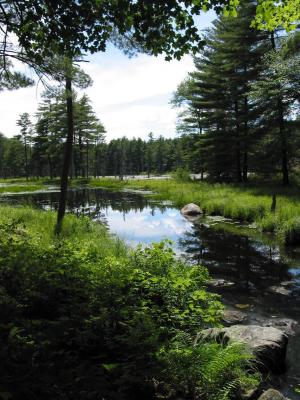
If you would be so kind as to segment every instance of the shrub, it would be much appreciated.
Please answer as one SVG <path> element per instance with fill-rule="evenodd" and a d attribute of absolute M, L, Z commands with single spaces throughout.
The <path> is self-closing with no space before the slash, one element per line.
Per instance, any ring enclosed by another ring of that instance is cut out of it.
<path fill-rule="evenodd" d="M 164 367 L 163 372 L 163 377 L 174 391 L 178 393 L 183 393 L 192 399 L 211 400 L 226 400 L 231 399 L 234 394 L 236 399 L 241 393 L 257 387 L 261 378 L 258 373 L 254 373 L 253 360 L 253 355 L 248 352 L 243 344 L 239 343 L 231 343 L 226 346 L 215 342 L 195 342 L 188 334 L 179 334 L 169 343 L 168 347 L 163 347 L 156 355 Z"/>
<path fill-rule="evenodd" d="M 175 181 L 180 182 L 190 182 L 191 180 L 190 173 L 186 168 L 180 167 L 176 169 L 176 170 L 173 174 Z"/>
<path fill-rule="evenodd" d="M 37 234 L 27 228 L 24 221 L 7 221 L 0 225 L 0 279 L 1 341 L 0 392 L 9 393 L 13 399 L 41 398 L 46 399 L 95 399 L 101 396 L 108 399 L 137 398 L 147 387 L 157 362 L 154 354 L 180 330 L 195 332 L 203 327 L 218 323 L 222 308 L 216 296 L 206 292 L 205 287 L 208 275 L 204 268 L 189 268 L 176 259 L 172 251 L 162 243 L 144 249 L 140 248 L 125 257 L 117 258 L 114 254 L 103 256 L 86 240 L 79 242 L 70 235 L 41 241 Z M 77 232 L 90 227 L 84 218 L 77 221 Z M 103 240 L 108 240 L 103 232 Z"/>
<path fill-rule="evenodd" d="M 206 291 L 206 283 L 209 278 L 207 270 L 199 266 L 188 266 L 176 258 L 168 243 L 161 243 L 127 252 L 111 238 L 103 227 L 84 218 L 66 217 L 63 233 L 58 239 L 51 233 L 55 222 L 54 214 L 26 209 L 14 209 L 7 207 L 1 216 L 0 227 L 0 359 L 0 393 L 13 400 L 42 399 L 82 400 L 103 398 L 109 400 L 155 398 L 155 383 L 158 379 L 171 387 L 196 394 L 202 389 L 206 400 L 213 393 L 217 394 L 221 387 L 229 393 L 232 383 L 235 389 L 246 375 L 243 371 L 245 356 L 237 347 L 234 358 L 231 352 L 215 344 L 194 347 L 183 340 L 178 348 L 178 337 L 194 337 L 199 330 L 219 323 L 222 311 L 222 306 L 217 296 Z M 223 368 L 216 361 L 218 356 L 228 362 Z M 202 372 L 209 382 L 203 385 Z M 200 370 L 205 362 L 206 370 Z"/>

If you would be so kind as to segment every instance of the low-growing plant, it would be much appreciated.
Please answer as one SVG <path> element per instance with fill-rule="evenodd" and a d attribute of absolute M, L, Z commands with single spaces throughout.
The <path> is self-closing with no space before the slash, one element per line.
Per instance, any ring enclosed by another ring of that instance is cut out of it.
<path fill-rule="evenodd" d="M 183 364 L 176 364 L 176 374 L 167 367 L 177 360 L 176 344 L 180 335 L 195 336 L 201 329 L 219 324 L 223 308 L 217 295 L 208 292 L 205 287 L 209 277 L 206 269 L 199 266 L 189 266 L 177 259 L 167 242 L 127 251 L 110 236 L 105 228 L 84 218 L 67 215 L 62 233 L 58 238 L 52 233 L 55 220 L 55 214 L 24 208 L 2 207 L 0 222 L 0 391 L 13 400 L 52 399 L 82 400 L 103 398 L 108 400 L 155 399 L 155 383 L 159 378 L 163 384 L 180 387 L 190 393 L 190 387 L 201 388 L 205 400 L 212 393 L 218 394 L 220 382 L 227 390 L 234 380 L 234 387 L 238 387 L 237 374 L 247 377 L 247 370 L 243 370 L 244 353 L 236 348 L 236 360 L 230 364 L 230 351 L 214 344 L 208 350 L 195 348 L 186 342 L 181 343 L 179 358 Z M 225 369 L 216 364 L 217 372 L 212 367 L 216 352 L 229 361 Z M 203 363 L 207 364 L 206 378 L 210 384 L 202 385 L 197 371 Z M 188 388 L 185 382 L 189 370 L 190 374 Z M 199 365 L 191 365 L 196 360 Z"/>
<path fill-rule="evenodd" d="M 260 375 L 255 371 L 253 363 L 255 357 L 247 351 L 244 344 L 235 342 L 230 343 L 226 346 L 216 342 L 210 342 L 196 341 L 188 334 L 179 334 L 166 346 L 160 349 L 157 356 L 164 367 L 161 371 L 163 375 L 163 379 L 168 382 L 169 388 L 173 389 L 176 393 L 187 395 L 190 399 L 213 400 L 228 400 L 232 398 L 240 398 L 241 394 L 257 387 L 260 381 Z"/>
<path fill-rule="evenodd" d="M 173 174 L 172 174 L 175 181 L 180 182 L 190 182 L 191 180 L 190 174 L 189 170 L 183 167 L 178 167 L 174 172 Z"/>

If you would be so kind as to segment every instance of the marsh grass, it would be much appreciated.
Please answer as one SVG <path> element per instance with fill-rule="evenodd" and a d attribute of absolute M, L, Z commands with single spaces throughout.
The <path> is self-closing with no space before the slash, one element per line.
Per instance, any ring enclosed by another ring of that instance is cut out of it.
<path fill-rule="evenodd" d="M 61 241 L 69 242 L 81 251 L 96 256 L 100 256 L 103 258 L 112 256 L 119 257 L 126 256 L 128 250 L 124 242 L 118 238 L 113 236 L 108 232 L 107 228 L 99 223 L 93 222 L 87 217 L 78 217 L 69 214 L 65 217 L 61 234 L 59 236 L 55 235 L 54 230 L 56 222 L 56 213 L 49 211 L 38 210 L 29 206 L 15 207 L 7 205 L 0 205 L 0 224 L 17 224 L 23 226 L 23 229 L 42 246 L 52 246 Z"/>
<path fill-rule="evenodd" d="M 155 198 L 163 200 L 171 200 L 175 206 L 181 207 L 189 203 L 197 203 L 207 215 L 219 215 L 236 220 L 249 223 L 254 223 L 260 231 L 274 233 L 279 239 L 287 244 L 294 244 L 300 242 L 300 190 L 295 187 L 287 188 L 268 186 L 253 187 L 249 186 L 238 186 L 226 184 L 211 184 L 204 182 L 179 182 L 175 180 L 135 180 L 124 182 L 111 179 L 106 179 L 102 180 L 91 180 L 90 187 L 102 187 L 120 189 L 125 187 L 127 188 L 149 190 L 156 193 Z M 272 199 L 272 194 L 276 194 L 277 202 L 275 213 L 271 211 Z"/>
<path fill-rule="evenodd" d="M 0 194 L 7 193 L 14 193 L 29 192 L 34 191 L 41 190 L 45 188 L 45 186 L 41 184 L 33 184 L 29 183 L 31 184 L 17 184 L 19 185 L 14 184 L 10 184 L 7 186 L 0 186 Z"/>
<path fill-rule="evenodd" d="M 147 179 L 122 181 L 118 179 L 108 178 L 92 179 L 73 179 L 69 182 L 71 187 L 82 186 L 93 188 L 102 188 L 110 190 L 139 189 L 155 192 L 154 198 L 161 200 L 171 200 L 175 206 L 180 207 L 192 202 L 198 204 L 207 215 L 219 215 L 236 220 L 248 223 L 254 223 L 259 231 L 273 233 L 283 242 L 290 245 L 300 242 L 300 191 L 298 187 L 290 187 L 286 188 L 274 186 L 256 185 L 241 186 L 225 184 L 212 184 L 204 182 L 189 182 L 173 179 L 164 180 L 154 179 Z M 42 179 L 37 182 L 30 180 L 26 185 L 23 179 L 10 180 L 5 183 L 16 183 L 9 186 L 0 187 L 0 194 L 6 192 L 15 193 L 45 189 L 50 184 L 58 184 L 59 180 Z M 271 212 L 272 198 L 273 194 L 276 194 L 276 212 Z"/>

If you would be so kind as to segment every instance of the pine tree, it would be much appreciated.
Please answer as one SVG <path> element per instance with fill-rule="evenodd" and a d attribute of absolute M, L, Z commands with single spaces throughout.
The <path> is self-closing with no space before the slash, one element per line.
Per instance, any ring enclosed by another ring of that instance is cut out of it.
<path fill-rule="evenodd" d="M 17 125 L 20 126 L 21 139 L 22 139 L 24 146 L 24 168 L 25 172 L 26 180 L 28 180 L 29 174 L 29 154 L 30 142 L 31 138 L 30 137 L 32 133 L 32 124 L 30 120 L 30 117 L 28 113 L 22 113 L 17 121 Z"/>
<path fill-rule="evenodd" d="M 247 181 L 249 166 L 249 149 L 253 144 L 254 132 L 253 125 L 256 115 L 247 95 L 250 83 L 255 80 L 259 72 L 259 61 L 271 42 L 267 41 L 268 34 L 254 30 L 249 26 L 255 11 L 254 4 L 250 1 L 246 0 L 241 3 L 238 18 L 226 17 L 221 17 L 214 22 L 214 26 L 206 35 L 206 46 L 199 56 L 195 58 L 195 64 L 196 70 L 190 74 L 190 78 L 178 91 L 177 96 L 183 95 L 183 98 L 187 105 L 187 110 L 181 122 L 180 130 L 186 129 L 185 132 L 194 134 L 199 154 L 201 169 L 205 171 L 215 179 L 234 179 L 239 182 Z"/>
<path fill-rule="evenodd" d="M 259 120 L 259 124 L 267 133 L 262 140 L 262 155 L 265 164 L 268 164 L 269 169 L 276 172 L 276 167 L 278 166 L 282 176 L 282 183 L 287 186 L 290 181 L 290 169 L 291 163 L 296 154 L 299 143 L 299 122 L 296 117 L 299 113 L 300 89 L 300 53 L 297 48 L 292 51 L 289 47 L 289 41 L 281 39 L 279 43 L 279 47 L 268 53 L 263 61 L 261 70 L 258 80 L 252 85 L 250 94 L 254 103 L 262 105 L 262 110 Z M 297 41 L 295 37 L 294 46 Z"/>

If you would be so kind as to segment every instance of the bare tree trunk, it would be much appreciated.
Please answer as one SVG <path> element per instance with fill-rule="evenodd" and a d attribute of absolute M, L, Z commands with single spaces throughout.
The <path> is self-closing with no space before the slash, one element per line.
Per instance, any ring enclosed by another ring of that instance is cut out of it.
<path fill-rule="evenodd" d="M 86 177 L 88 180 L 89 176 L 89 143 L 87 139 L 86 146 Z"/>
<path fill-rule="evenodd" d="M 241 165 L 241 161 L 240 156 L 241 158 L 240 143 L 240 128 L 238 116 L 239 111 L 238 108 L 238 102 L 236 99 L 235 103 L 235 107 L 236 125 L 236 139 L 235 137 L 236 142 L 235 146 L 236 146 L 235 150 L 236 156 L 236 180 L 237 182 L 241 182 L 242 180 Z"/>
<path fill-rule="evenodd" d="M 65 213 L 67 197 L 68 182 L 68 178 L 72 157 L 73 134 L 74 132 L 73 109 L 72 86 L 72 80 L 70 76 L 66 76 L 65 84 L 67 100 L 66 99 L 67 111 L 67 139 L 65 144 L 65 148 L 63 164 L 61 179 L 61 187 L 59 203 L 58 211 L 57 216 L 56 233 L 61 233 L 62 223 Z"/>
<path fill-rule="evenodd" d="M 281 98 L 279 98 L 278 101 L 278 111 L 280 139 L 281 145 L 281 162 L 282 182 L 284 186 L 289 185 L 289 177 L 288 162 L 288 158 L 287 141 L 284 123 L 283 106 Z"/>
<path fill-rule="evenodd" d="M 28 182 L 28 164 L 27 147 L 27 140 L 25 134 L 24 136 L 24 148 L 25 164 L 25 173 L 26 179 Z"/>
<path fill-rule="evenodd" d="M 244 103 L 245 111 L 244 109 L 245 115 L 244 130 L 244 134 L 243 153 L 243 182 L 245 182 L 245 184 L 248 180 L 248 100 L 247 96 L 245 96 Z"/>

